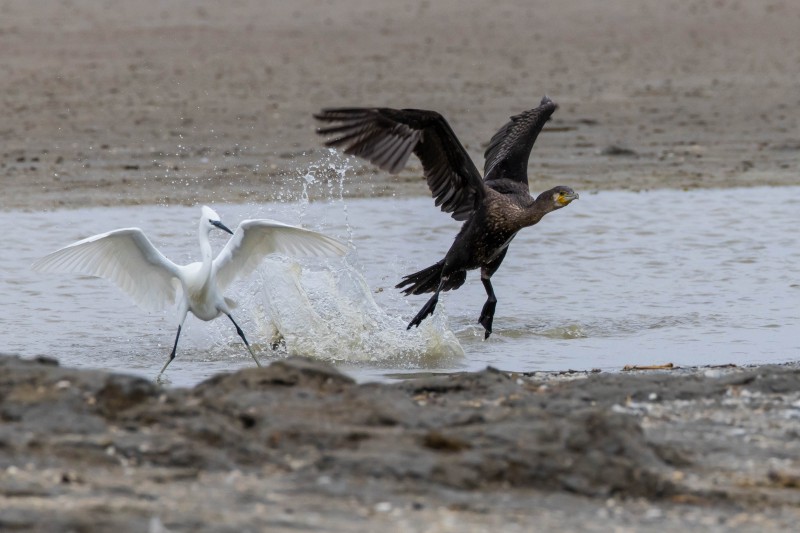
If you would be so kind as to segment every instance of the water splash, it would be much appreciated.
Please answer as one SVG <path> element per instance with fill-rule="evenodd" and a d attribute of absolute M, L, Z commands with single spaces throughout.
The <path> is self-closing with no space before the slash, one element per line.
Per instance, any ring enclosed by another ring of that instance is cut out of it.
<path fill-rule="evenodd" d="M 323 265 L 302 263 L 284 258 L 268 258 L 260 270 L 260 291 L 263 296 L 268 319 L 263 325 L 262 334 L 280 341 L 288 355 L 300 355 L 340 362 L 390 363 L 394 366 L 411 367 L 438 365 L 463 356 L 464 352 L 453 332 L 447 326 L 443 312 L 424 322 L 419 328 L 407 331 L 403 318 L 388 315 L 374 300 L 371 291 L 362 275 L 354 268 L 345 262 Z"/>
<path fill-rule="evenodd" d="M 358 251 L 354 244 L 345 193 L 347 174 L 353 169 L 352 158 L 343 157 L 337 150 L 329 150 L 326 155 L 299 174 L 302 186 L 299 215 L 302 221 L 316 192 L 326 199 L 329 211 L 335 209 L 342 215 L 348 243 L 354 248 L 346 262 L 327 263 L 307 262 L 271 257 L 260 268 L 260 291 L 265 311 L 263 320 L 254 320 L 262 332 L 289 355 L 302 355 L 339 362 L 391 364 L 406 368 L 424 366 L 435 366 L 463 356 L 463 350 L 447 323 L 446 315 L 443 311 L 414 331 L 406 331 L 405 319 L 387 314 L 375 301 L 366 281 L 358 269 Z"/>
<path fill-rule="evenodd" d="M 305 212 L 310 201 L 309 192 L 309 187 L 314 185 L 317 181 L 316 175 L 319 170 L 319 166 L 315 164 L 311 164 L 305 172 L 298 172 L 301 179 L 302 188 L 299 200 L 299 204 L 301 208 L 301 216 Z"/>

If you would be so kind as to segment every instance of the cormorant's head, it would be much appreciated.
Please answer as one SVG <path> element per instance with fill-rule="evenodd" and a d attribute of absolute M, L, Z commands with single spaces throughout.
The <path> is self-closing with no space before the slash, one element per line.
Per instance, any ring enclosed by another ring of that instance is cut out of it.
<path fill-rule="evenodd" d="M 221 222 L 221 218 L 219 216 L 214 210 L 207 206 L 203 206 L 202 209 L 201 220 L 201 224 L 206 225 L 209 232 L 212 228 L 217 228 L 233 235 L 233 232 Z"/>
<path fill-rule="evenodd" d="M 552 209 L 559 209 L 566 206 L 574 200 L 578 199 L 580 196 L 569 187 L 563 186 L 557 186 L 539 195 L 536 201 L 552 202 Z"/>

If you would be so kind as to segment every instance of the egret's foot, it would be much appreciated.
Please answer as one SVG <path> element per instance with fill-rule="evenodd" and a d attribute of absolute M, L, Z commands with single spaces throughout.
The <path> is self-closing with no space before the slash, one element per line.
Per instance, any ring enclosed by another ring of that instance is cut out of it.
<path fill-rule="evenodd" d="M 170 364 L 175 358 L 177 349 L 178 341 L 179 340 L 182 328 L 182 324 L 179 324 L 173 347 L 168 359 L 165 363 L 158 375 L 156 379 L 157 383 L 159 381 L 167 368 Z"/>
<path fill-rule="evenodd" d="M 247 340 L 242 337 L 245 343 L 245 345 L 248 351 L 258 367 L 261 368 L 262 366 L 258 359 L 256 357 Z"/>
<path fill-rule="evenodd" d="M 418 327 L 424 319 L 433 314 L 438 301 L 438 293 L 435 293 L 422 308 L 407 326 L 407 330 L 410 330 L 412 326 Z"/>
<path fill-rule="evenodd" d="M 244 343 L 248 351 L 256 363 L 258 367 L 262 367 L 251 348 L 249 343 L 246 338 L 242 330 L 230 314 L 226 314 L 236 328 L 237 333 L 240 337 Z"/>
<path fill-rule="evenodd" d="M 493 318 L 495 311 L 497 302 L 495 301 L 488 300 L 484 305 L 479 319 L 479 323 L 485 328 L 485 341 L 491 335 L 492 331 Z"/>
<path fill-rule="evenodd" d="M 167 368 L 174 359 L 175 358 L 174 353 L 173 353 L 164 365 L 160 371 L 156 379 L 159 380 L 162 376 Z"/>

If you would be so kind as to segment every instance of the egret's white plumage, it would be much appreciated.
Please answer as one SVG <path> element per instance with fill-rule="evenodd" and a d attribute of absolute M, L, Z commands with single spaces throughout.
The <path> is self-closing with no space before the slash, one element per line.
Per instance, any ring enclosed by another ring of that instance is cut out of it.
<path fill-rule="evenodd" d="M 160 253 L 139 228 L 124 228 L 86 238 L 45 256 L 33 264 L 33 269 L 42 272 L 75 272 L 107 279 L 128 294 L 138 306 L 148 311 L 158 311 L 175 302 L 179 287 L 181 291 L 178 310 L 178 331 L 170 358 L 162 369 L 162 374 L 174 357 L 182 326 L 189 311 L 202 320 L 209 321 L 223 314 L 228 316 L 256 362 L 260 366 L 243 333 L 230 314 L 235 304 L 223 296 L 224 290 L 237 279 L 253 272 L 264 257 L 274 252 L 297 257 L 332 257 L 344 255 L 348 250 L 345 245 L 334 239 L 315 232 L 268 219 L 244 220 L 233 233 L 221 222 L 217 213 L 203 205 L 198 234 L 202 260 L 188 265 L 177 265 Z M 215 227 L 233 235 L 213 261 L 209 235 Z"/>

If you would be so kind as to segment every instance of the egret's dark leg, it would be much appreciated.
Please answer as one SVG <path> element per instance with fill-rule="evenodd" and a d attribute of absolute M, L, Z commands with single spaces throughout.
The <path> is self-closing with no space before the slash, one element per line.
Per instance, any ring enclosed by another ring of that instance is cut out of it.
<path fill-rule="evenodd" d="M 162 368 L 159 374 L 159 378 L 163 374 L 166 369 L 175 357 L 178 343 L 182 327 L 182 323 L 178 327 L 177 333 L 172 351 L 170 355 L 168 360 Z"/>
<path fill-rule="evenodd" d="M 235 327 L 238 334 L 241 338 L 245 344 L 250 354 L 256 363 L 258 367 L 262 366 L 254 354 L 242 330 L 233 318 L 231 314 L 226 314 L 231 321 Z"/>
<path fill-rule="evenodd" d="M 485 339 L 488 339 L 492 332 L 492 324 L 497 302 L 490 279 L 482 277 L 481 279 L 487 294 L 487 300 L 484 305 L 478 322 L 485 328 Z"/>
<path fill-rule="evenodd" d="M 407 326 L 407 331 L 413 326 L 418 327 L 424 319 L 430 315 L 432 315 L 438 302 L 439 294 L 444 284 L 444 276 L 440 281 L 438 286 L 432 297 L 427 302 Z"/>

